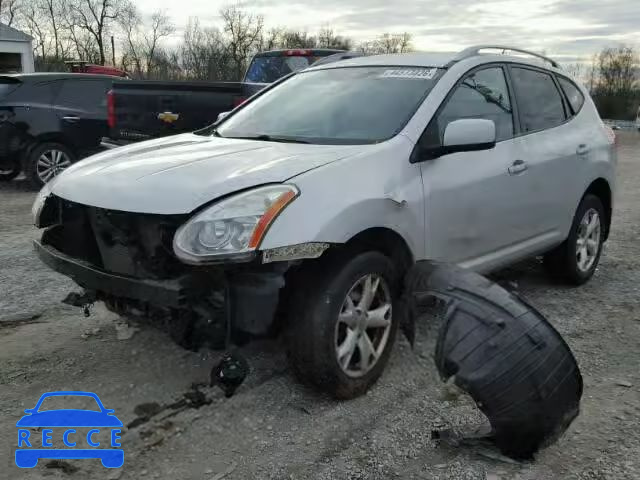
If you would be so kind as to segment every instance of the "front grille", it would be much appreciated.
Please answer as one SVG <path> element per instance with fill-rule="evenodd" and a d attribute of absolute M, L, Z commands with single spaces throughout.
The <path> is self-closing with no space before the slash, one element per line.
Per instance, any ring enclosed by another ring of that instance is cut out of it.
<path fill-rule="evenodd" d="M 51 245 L 70 256 L 84 260 L 109 272 L 123 274 L 139 278 L 165 279 L 175 277 L 185 270 L 184 265 L 179 262 L 173 254 L 172 241 L 176 230 L 187 218 L 183 215 L 157 215 L 125 212 L 86 206 L 65 200 L 57 199 L 61 213 L 61 222 L 47 230 L 43 236 L 43 242 Z"/>

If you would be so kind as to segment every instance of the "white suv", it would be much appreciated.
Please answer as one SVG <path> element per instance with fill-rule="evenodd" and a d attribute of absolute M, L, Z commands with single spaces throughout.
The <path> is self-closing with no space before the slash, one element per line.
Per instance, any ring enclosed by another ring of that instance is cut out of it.
<path fill-rule="evenodd" d="M 362 57 L 299 71 L 259 93 L 216 124 L 202 131 L 149 141 L 101 153 L 71 167 L 44 188 L 34 204 L 35 225 L 45 229 L 35 248 L 44 262 L 74 280 L 117 313 L 143 315 L 168 323 L 180 343 L 194 349 L 216 337 L 240 340 L 284 331 L 293 368 L 302 378 L 343 399 L 361 394 L 379 377 L 389 357 L 399 322 L 396 302 L 404 272 L 415 260 L 440 259 L 485 272 L 543 253 L 549 269 L 575 284 L 586 282 L 595 271 L 610 225 L 614 187 L 615 145 L 585 88 L 567 76 L 554 61 L 528 52 L 500 47 L 474 47 L 455 55 L 424 53 Z"/>

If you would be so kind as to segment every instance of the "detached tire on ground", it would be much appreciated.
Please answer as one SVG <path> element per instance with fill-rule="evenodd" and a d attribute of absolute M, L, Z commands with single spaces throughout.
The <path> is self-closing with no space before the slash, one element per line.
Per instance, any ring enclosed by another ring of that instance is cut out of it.
<path fill-rule="evenodd" d="M 587 282 L 594 274 L 599 262 L 605 237 L 606 215 L 601 200 L 595 195 L 587 194 L 582 200 L 576 212 L 567 240 L 557 248 L 545 255 L 544 260 L 545 266 L 550 273 L 574 285 L 581 285 Z"/>
<path fill-rule="evenodd" d="M 396 302 L 399 284 L 397 272 L 389 258 L 378 252 L 328 252 L 320 259 L 305 265 L 295 278 L 293 298 L 291 302 L 287 332 L 288 353 L 291 364 L 299 379 L 339 399 L 351 399 L 364 394 L 377 380 L 387 364 L 397 332 L 399 318 Z"/>
<path fill-rule="evenodd" d="M 34 146 L 27 152 L 25 160 L 25 174 L 30 184 L 34 188 L 39 189 L 45 184 L 71 165 L 76 160 L 76 156 L 68 147 L 61 143 L 57 142 L 46 142 Z"/>

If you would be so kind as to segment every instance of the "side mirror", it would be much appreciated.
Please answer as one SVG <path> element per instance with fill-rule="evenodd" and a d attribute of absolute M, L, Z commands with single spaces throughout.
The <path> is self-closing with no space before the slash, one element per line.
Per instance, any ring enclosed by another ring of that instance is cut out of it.
<path fill-rule="evenodd" d="M 410 161 L 414 163 L 422 161 L 432 160 L 451 153 L 487 150 L 494 148 L 496 141 L 496 134 L 495 125 L 492 120 L 480 119 L 459 119 L 451 122 L 447 125 L 444 134 L 442 145 L 434 146 L 418 145 L 411 157 Z M 432 137 L 438 133 L 433 132 Z M 435 143 L 440 143 L 437 139 Z"/>
<path fill-rule="evenodd" d="M 226 112 L 222 112 L 218 115 L 216 123 L 219 122 L 229 115 L 231 113 L 228 111 Z"/>
<path fill-rule="evenodd" d="M 495 124 L 492 120 L 482 119 L 459 119 L 448 124 L 445 130 L 442 148 L 446 154 L 457 152 L 462 152 L 486 150 L 494 148 L 496 141 L 496 133 Z"/>

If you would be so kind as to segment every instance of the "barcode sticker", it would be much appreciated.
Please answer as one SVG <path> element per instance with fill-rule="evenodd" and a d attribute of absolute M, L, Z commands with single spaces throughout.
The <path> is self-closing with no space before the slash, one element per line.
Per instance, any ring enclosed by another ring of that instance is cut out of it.
<path fill-rule="evenodd" d="M 437 72 L 437 68 L 428 69 L 420 68 L 422 69 L 402 68 L 400 69 L 390 69 L 386 70 L 381 76 L 381 78 L 393 78 L 416 79 L 424 79 L 428 80 L 434 78 Z"/>

